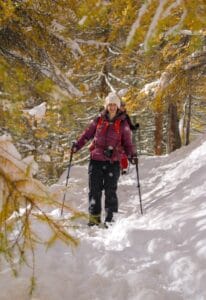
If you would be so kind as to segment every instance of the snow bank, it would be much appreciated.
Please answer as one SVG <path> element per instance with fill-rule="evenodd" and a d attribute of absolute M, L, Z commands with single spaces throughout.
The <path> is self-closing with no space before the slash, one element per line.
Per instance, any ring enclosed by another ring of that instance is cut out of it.
<path fill-rule="evenodd" d="M 74 232 L 81 242 L 78 248 L 74 249 L 68 248 L 58 242 L 53 248 L 46 252 L 43 246 L 37 248 L 36 265 L 36 273 L 38 280 L 38 285 L 32 299 L 45 300 L 66 300 L 70 299 L 87 300 L 198 300 L 206 300 L 206 204 L 205 200 L 206 188 L 206 181 L 205 177 L 206 169 L 206 134 L 200 139 L 188 146 L 176 151 L 169 156 L 157 157 L 141 157 L 139 166 L 144 215 L 140 216 L 139 201 L 137 190 L 135 169 L 131 168 L 130 174 L 120 178 L 118 195 L 119 193 L 120 211 L 115 216 L 115 223 L 108 229 L 89 229 L 84 225 L 86 221 L 78 221 L 82 225 Z M 71 170 L 68 192 L 66 202 L 87 213 L 87 166 L 74 166 Z M 25 268 L 17 279 L 12 278 L 9 269 L 1 270 L 0 275 L 1 300 L 15 299 L 20 300 L 30 299 L 26 292 L 29 270 Z M 65 174 L 61 178 L 59 184 L 64 186 Z"/>

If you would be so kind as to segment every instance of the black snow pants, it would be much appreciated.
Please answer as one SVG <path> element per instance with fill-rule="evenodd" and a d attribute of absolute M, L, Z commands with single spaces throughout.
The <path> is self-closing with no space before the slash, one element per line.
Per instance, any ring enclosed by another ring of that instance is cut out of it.
<path fill-rule="evenodd" d="M 101 215 L 101 205 L 102 191 L 105 190 L 105 210 L 108 212 L 118 212 L 118 200 L 116 192 L 117 192 L 117 186 L 118 180 L 120 176 L 120 166 L 119 162 L 101 161 L 90 160 L 88 172 L 89 176 L 89 213 L 92 215 Z"/>

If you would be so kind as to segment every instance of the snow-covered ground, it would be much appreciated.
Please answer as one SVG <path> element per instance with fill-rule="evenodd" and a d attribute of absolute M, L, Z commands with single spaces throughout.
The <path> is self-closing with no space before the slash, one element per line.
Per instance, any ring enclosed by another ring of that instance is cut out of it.
<path fill-rule="evenodd" d="M 79 246 L 74 249 L 65 246 L 60 242 L 46 252 L 43 246 L 36 249 L 36 263 L 37 287 L 32 298 L 28 296 L 28 270 L 23 269 L 21 275 L 15 279 L 11 277 L 9 269 L 0 270 L 0 300 L 25 300 L 29 299 L 38 300 L 168 300 L 206 300 L 206 159 L 206 134 L 199 139 L 168 156 L 160 157 L 141 157 L 139 167 L 144 215 L 140 214 L 139 202 L 135 170 L 132 165 L 129 174 L 121 177 L 118 191 L 120 208 L 119 213 L 115 215 L 115 223 L 108 229 L 89 229 L 85 226 L 74 231 L 70 229 L 80 240 Z M 87 166 L 73 166 L 70 175 L 68 192 L 66 201 L 82 211 L 87 212 Z M 59 183 L 65 184 L 65 173 Z M 81 224 L 86 221 L 79 221 Z"/>

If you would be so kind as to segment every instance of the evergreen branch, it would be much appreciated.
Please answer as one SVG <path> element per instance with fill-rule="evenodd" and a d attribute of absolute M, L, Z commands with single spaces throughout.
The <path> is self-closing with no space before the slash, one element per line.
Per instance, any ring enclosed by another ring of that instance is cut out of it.
<path fill-rule="evenodd" d="M 56 84 L 66 91 L 70 97 L 73 95 L 77 97 L 83 96 L 82 95 L 82 94 L 71 82 L 66 76 L 57 66 L 52 58 L 44 51 L 44 63 L 40 63 L 34 60 L 33 58 L 24 56 L 16 51 L 10 51 L 4 48 L 0 47 L 0 53 L 6 58 L 10 57 L 12 59 L 17 60 L 23 64 L 24 64 L 36 70 L 42 74 L 43 75 L 53 80 L 55 84 Z"/>

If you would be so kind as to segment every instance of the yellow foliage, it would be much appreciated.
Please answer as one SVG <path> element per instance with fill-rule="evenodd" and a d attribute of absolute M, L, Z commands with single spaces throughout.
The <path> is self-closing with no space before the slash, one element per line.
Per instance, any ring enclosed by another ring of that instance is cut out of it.
<path fill-rule="evenodd" d="M 0 0 L 0 26 L 4 24 L 5 22 L 10 20 L 10 19 L 14 17 L 15 13 L 15 5 L 12 0 Z"/>
<path fill-rule="evenodd" d="M 43 128 L 37 128 L 34 133 L 35 138 L 39 139 L 43 139 L 48 137 L 48 131 Z"/>
<path fill-rule="evenodd" d="M 205 1 L 186 0 L 182 1 L 169 0 L 164 2 L 161 14 L 157 13 L 163 2 L 158 0 L 150 1 L 123 0 L 105 1 L 88 0 L 82 1 L 68 0 L 50 1 L 46 0 L 12 1 L 0 1 L 0 30 L 0 86 L 4 100 L 4 95 L 10 103 L 22 103 L 21 107 L 15 104 L 12 112 L 4 111 L 1 105 L 1 114 L 0 127 L 7 127 L 18 138 L 24 139 L 31 135 L 36 139 L 49 139 L 50 135 L 57 135 L 68 134 L 68 139 L 72 139 L 81 129 L 82 124 L 78 119 L 88 117 L 95 114 L 102 101 L 101 97 L 112 88 L 118 90 L 125 87 L 129 88 L 126 98 L 127 106 L 129 112 L 140 110 L 166 111 L 168 101 L 175 101 L 180 111 L 187 93 L 187 73 L 192 72 L 183 70 L 185 58 L 197 50 L 202 50 L 205 42 Z M 43 101 L 47 102 L 48 108 L 45 120 L 45 128 L 32 129 L 33 124 L 21 117 L 22 110 Z M 171 77 L 170 83 L 164 90 L 143 94 L 144 85 L 159 81 L 163 72 L 168 72 Z M 68 87 L 67 80 L 84 95 L 76 98 Z M 192 88 L 195 96 L 200 91 L 193 84 Z M 127 40 L 131 33 L 131 43 L 126 48 Z M 55 149 L 52 155 L 58 155 Z M 19 3 L 17 8 L 14 3 Z M 150 49 L 145 52 L 146 47 Z M 153 17 L 158 16 L 157 20 Z"/>

